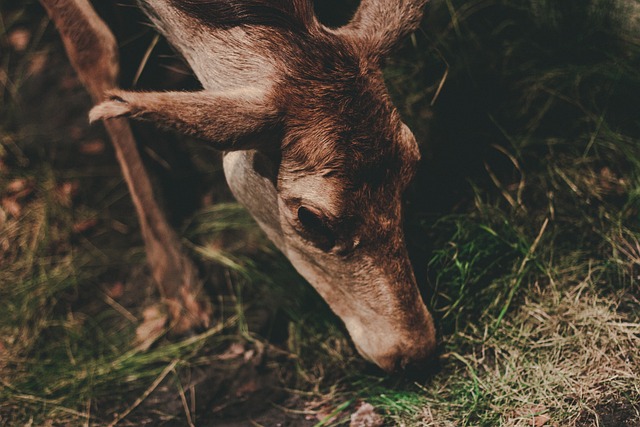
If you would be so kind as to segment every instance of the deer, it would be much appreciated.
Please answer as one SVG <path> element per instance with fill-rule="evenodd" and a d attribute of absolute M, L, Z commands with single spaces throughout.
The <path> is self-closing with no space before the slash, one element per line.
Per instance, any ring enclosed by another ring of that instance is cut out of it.
<path fill-rule="evenodd" d="M 416 139 L 391 102 L 382 74 L 383 61 L 404 37 L 418 28 L 427 0 L 362 0 L 348 24 L 332 29 L 320 23 L 314 12 L 312 0 L 137 0 L 150 22 L 184 58 L 203 87 L 193 92 L 150 92 L 121 90 L 118 86 L 118 45 L 112 33 L 87 0 L 40 0 L 59 32 L 71 63 L 95 104 L 89 113 L 90 122 L 102 121 L 110 138 L 136 210 L 146 250 L 147 263 L 169 313 L 173 332 L 182 333 L 208 326 L 212 310 L 196 268 L 158 204 L 127 120 L 145 120 L 196 138 L 222 151 L 225 177 L 233 195 L 247 209 L 272 242 L 315 289 L 344 324 L 360 356 L 390 373 L 427 364 L 438 345 L 433 319 L 421 297 L 405 243 L 402 219 L 402 195 L 416 171 L 421 155 Z"/>

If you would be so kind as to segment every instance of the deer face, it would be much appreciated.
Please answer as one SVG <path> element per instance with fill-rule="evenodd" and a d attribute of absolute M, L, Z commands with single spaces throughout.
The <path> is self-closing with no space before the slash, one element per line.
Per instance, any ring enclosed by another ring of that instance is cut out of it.
<path fill-rule="evenodd" d="M 311 283 L 345 324 L 358 350 L 362 356 L 388 371 L 423 361 L 433 352 L 435 345 L 435 333 L 432 320 L 419 295 L 403 239 L 401 220 L 401 190 L 395 181 L 383 182 L 375 189 L 365 185 L 355 189 L 344 185 L 344 180 L 330 174 L 316 173 L 303 174 L 289 172 L 284 159 L 279 169 L 267 157 L 254 150 L 232 152 L 225 155 L 224 164 L 228 182 L 237 199 L 246 206 L 275 244 L 284 253 L 301 275 Z"/>
<path fill-rule="evenodd" d="M 344 322 L 360 354 L 388 371 L 425 360 L 436 348 L 433 321 L 420 296 L 406 250 L 402 225 L 402 194 L 413 175 L 420 155 L 414 136 L 402 121 L 389 99 L 379 66 L 381 57 L 400 36 L 418 24 L 424 0 L 364 0 L 350 25 L 336 30 L 325 29 L 316 21 L 308 0 L 235 0 L 233 10 L 214 0 L 159 0 L 146 3 L 155 22 L 190 62 L 206 90 L 193 94 L 178 93 L 146 94 L 119 91 L 92 111 L 92 118 L 124 116 L 148 118 L 209 141 L 225 151 L 224 172 L 234 195 L 251 213 L 270 238 Z"/>
<path fill-rule="evenodd" d="M 318 291 L 345 324 L 359 352 L 384 369 L 391 370 L 425 359 L 435 348 L 433 323 L 419 295 L 405 246 L 402 225 L 402 192 L 413 176 L 419 157 L 419 150 L 413 134 L 400 120 L 387 95 L 379 71 L 369 73 L 356 67 L 351 78 L 346 78 L 346 69 L 340 69 L 341 79 L 328 76 L 321 82 L 291 85 L 285 82 L 286 88 L 295 88 L 295 93 L 288 93 L 279 165 L 264 166 L 270 160 L 258 154 L 249 162 L 244 155 L 235 157 L 243 160 L 231 163 L 232 153 L 225 160 L 225 170 L 236 197 L 251 211 L 274 241 L 296 268 Z M 256 179 L 257 171 L 272 170 L 273 175 Z M 265 206 L 278 214 L 264 215 Z M 263 188 L 256 192 L 257 181 Z"/>
<path fill-rule="evenodd" d="M 432 320 L 420 298 L 405 247 L 401 219 L 401 189 L 396 180 L 382 178 L 377 186 L 365 184 L 345 185 L 344 178 L 333 177 L 322 172 L 304 174 L 283 172 L 278 176 L 278 209 L 284 252 L 297 270 L 314 286 L 334 311 L 344 322 L 359 352 L 366 358 L 386 370 L 394 370 L 410 363 L 422 361 L 433 351 L 435 344 Z"/>

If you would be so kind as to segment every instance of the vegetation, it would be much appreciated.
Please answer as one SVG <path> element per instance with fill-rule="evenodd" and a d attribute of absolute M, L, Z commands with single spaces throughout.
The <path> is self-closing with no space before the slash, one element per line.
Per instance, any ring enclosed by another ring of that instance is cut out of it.
<path fill-rule="evenodd" d="M 200 266 L 216 308 L 212 329 L 185 338 L 173 337 L 157 326 L 164 318 L 145 266 L 143 250 L 132 207 L 111 150 L 100 128 L 85 125 L 90 101 L 70 70 L 55 32 L 36 1 L 0 2 L 0 425 L 222 425 L 232 419 L 253 420 L 253 425 L 341 425 L 366 401 L 391 426 L 634 426 L 640 424 L 640 121 L 640 8 L 634 0 L 555 2 L 548 0 L 434 0 L 428 7 L 424 23 L 387 64 L 387 79 L 395 101 L 422 144 L 423 165 L 406 198 L 406 226 L 411 256 L 426 301 L 435 316 L 442 344 L 432 371 L 418 380 L 381 374 L 358 357 L 338 319 L 277 252 L 225 190 L 217 154 L 196 141 L 182 140 L 178 150 L 175 136 L 141 126 L 136 129 L 150 169 L 154 172 L 175 225 Z M 162 41 L 156 47 L 152 30 L 136 23 L 132 8 L 103 6 L 122 42 L 123 86 L 192 88 L 195 83 Z M 323 18 L 332 23 L 345 20 L 332 1 L 323 0 Z M 339 2 L 346 10 L 356 2 Z"/>

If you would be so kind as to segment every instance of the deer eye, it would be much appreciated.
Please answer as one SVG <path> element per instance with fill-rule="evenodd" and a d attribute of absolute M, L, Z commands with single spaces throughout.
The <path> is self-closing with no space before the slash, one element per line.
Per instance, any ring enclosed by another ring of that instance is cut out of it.
<path fill-rule="evenodd" d="M 327 221 L 319 214 L 303 206 L 298 208 L 297 215 L 299 221 L 307 237 L 315 243 L 317 247 L 325 251 L 329 250 L 335 246 L 335 237 L 333 232 L 327 223 Z"/>

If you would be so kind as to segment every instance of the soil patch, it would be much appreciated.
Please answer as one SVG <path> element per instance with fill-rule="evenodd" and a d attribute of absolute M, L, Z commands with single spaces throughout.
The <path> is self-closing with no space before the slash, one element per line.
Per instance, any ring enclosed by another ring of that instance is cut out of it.
<path fill-rule="evenodd" d="M 631 404 L 627 401 L 620 401 L 614 400 L 596 405 L 594 409 L 595 413 L 590 411 L 584 410 L 579 417 L 576 423 L 576 427 L 590 427 L 594 426 L 607 427 L 636 427 L 640 426 L 640 407 Z"/>

